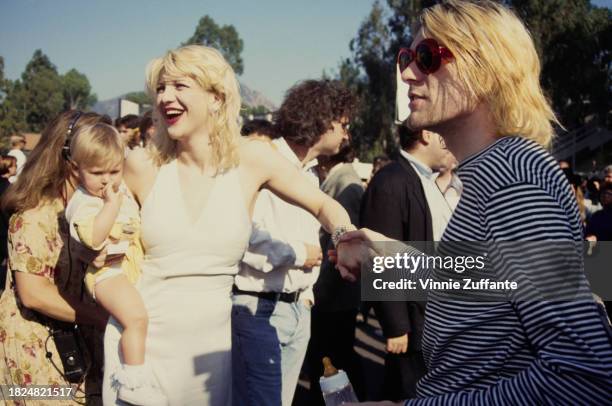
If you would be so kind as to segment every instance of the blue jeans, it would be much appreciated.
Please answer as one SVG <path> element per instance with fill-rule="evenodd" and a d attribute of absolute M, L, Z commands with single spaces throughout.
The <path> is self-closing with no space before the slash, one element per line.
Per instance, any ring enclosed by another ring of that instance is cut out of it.
<path fill-rule="evenodd" d="M 310 336 L 310 308 L 300 301 L 293 303 L 279 302 L 236 293 L 233 298 L 232 321 L 232 355 L 233 387 L 233 406 L 249 406 L 260 405 L 264 406 L 291 405 Z"/>

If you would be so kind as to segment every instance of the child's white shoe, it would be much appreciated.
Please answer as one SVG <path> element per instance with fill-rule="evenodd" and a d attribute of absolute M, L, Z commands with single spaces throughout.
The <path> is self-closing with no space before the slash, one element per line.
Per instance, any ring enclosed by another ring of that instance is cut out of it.
<path fill-rule="evenodd" d="M 138 406 L 167 406 L 168 402 L 167 397 L 155 383 L 151 374 L 147 372 L 144 366 L 134 366 L 126 365 L 113 375 L 113 378 L 116 382 L 118 386 L 118 399 L 127 403 Z"/>

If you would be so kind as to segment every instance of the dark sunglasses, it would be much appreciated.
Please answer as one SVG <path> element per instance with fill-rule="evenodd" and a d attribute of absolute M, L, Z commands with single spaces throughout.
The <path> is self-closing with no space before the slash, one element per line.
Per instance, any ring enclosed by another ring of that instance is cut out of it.
<path fill-rule="evenodd" d="M 407 48 L 400 48 L 397 58 L 397 62 L 399 66 L 400 72 L 402 72 L 414 61 L 421 72 L 428 75 L 437 71 L 440 67 L 443 59 L 449 60 L 453 58 L 453 55 L 449 49 L 440 45 L 435 39 L 429 38 L 423 40 L 416 46 L 414 50 Z"/>

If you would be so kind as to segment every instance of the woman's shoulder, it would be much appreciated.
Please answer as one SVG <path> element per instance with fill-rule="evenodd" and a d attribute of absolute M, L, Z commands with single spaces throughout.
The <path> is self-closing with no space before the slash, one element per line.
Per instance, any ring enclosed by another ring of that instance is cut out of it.
<path fill-rule="evenodd" d="M 39 220 L 45 220 L 49 218 L 56 218 L 59 212 L 64 211 L 64 206 L 60 198 L 55 199 L 51 199 L 45 200 L 41 202 L 35 207 L 18 212 L 14 213 L 12 217 L 26 219 L 30 221 Z"/>
<path fill-rule="evenodd" d="M 153 170 L 158 168 L 158 165 L 155 163 L 152 152 L 147 149 L 142 148 L 130 150 L 127 156 L 125 163 L 127 171 L 136 171 L 136 172 Z"/>
<path fill-rule="evenodd" d="M 132 193 L 141 206 L 154 184 L 160 167 L 154 158 L 153 154 L 147 149 L 138 149 L 130 152 L 126 160 L 124 175 L 124 182 Z"/>
<path fill-rule="evenodd" d="M 278 153 L 277 147 L 269 137 L 263 136 L 255 135 L 241 138 L 239 144 L 240 162 L 245 163 L 249 165 L 254 163 L 265 164 L 267 159 L 273 159 Z"/>
<path fill-rule="evenodd" d="M 133 150 L 129 153 L 126 159 L 125 164 L 124 176 L 126 184 L 133 190 L 133 184 L 146 183 L 155 178 L 159 167 L 154 158 L 152 153 L 146 149 L 142 149 Z"/>
<path fill-rule="evenodd" d="M 59 215 L 64 209 L 61 199 L 55 199 L 42 202 L 34 208 L 29 209 L 15 213 L 11 217 L 9 221 L 9 233 L 14 235 L 19 234 L 26 234 L 31 237 L 37 237 L 37 234 L 45 234 L 53 232 L 57 228 Z"/>

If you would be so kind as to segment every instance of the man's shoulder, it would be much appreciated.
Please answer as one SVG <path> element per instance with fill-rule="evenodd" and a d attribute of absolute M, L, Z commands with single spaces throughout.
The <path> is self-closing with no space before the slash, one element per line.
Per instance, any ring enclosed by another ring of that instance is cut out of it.
<path fill-rule="evenodd" d="M 350 163 L 344 163 L 336 172 L 332 174 L 332 181 L 343 184 L 349 184 L 354 183 L 361 184 L 361 179 L 358 174 Z"/>
<path fill-rule="evenodd" d="M 371 181 L 371 183 L 384 185 L 387 184 L 398 184 L 413 183 L 419 181 L 418 176 L 414 170 L 410 170 L 409 163 L 405 163 L 397 161 L 393 161 L 378 171 Z"/>
<path fill-rule="evenodd" d="M 470 177 L 477 187 L 486 187 L 490 191 L 501 189 L 518 184 L 530 184 L 543 187 L 564 177 L 555 160 L 544 148 L 535 142 L 522 137 L 513 136 L 501 139 L 491 148 L 479 157 L 465 172 L 477 173 L 480 175 Z"/>

